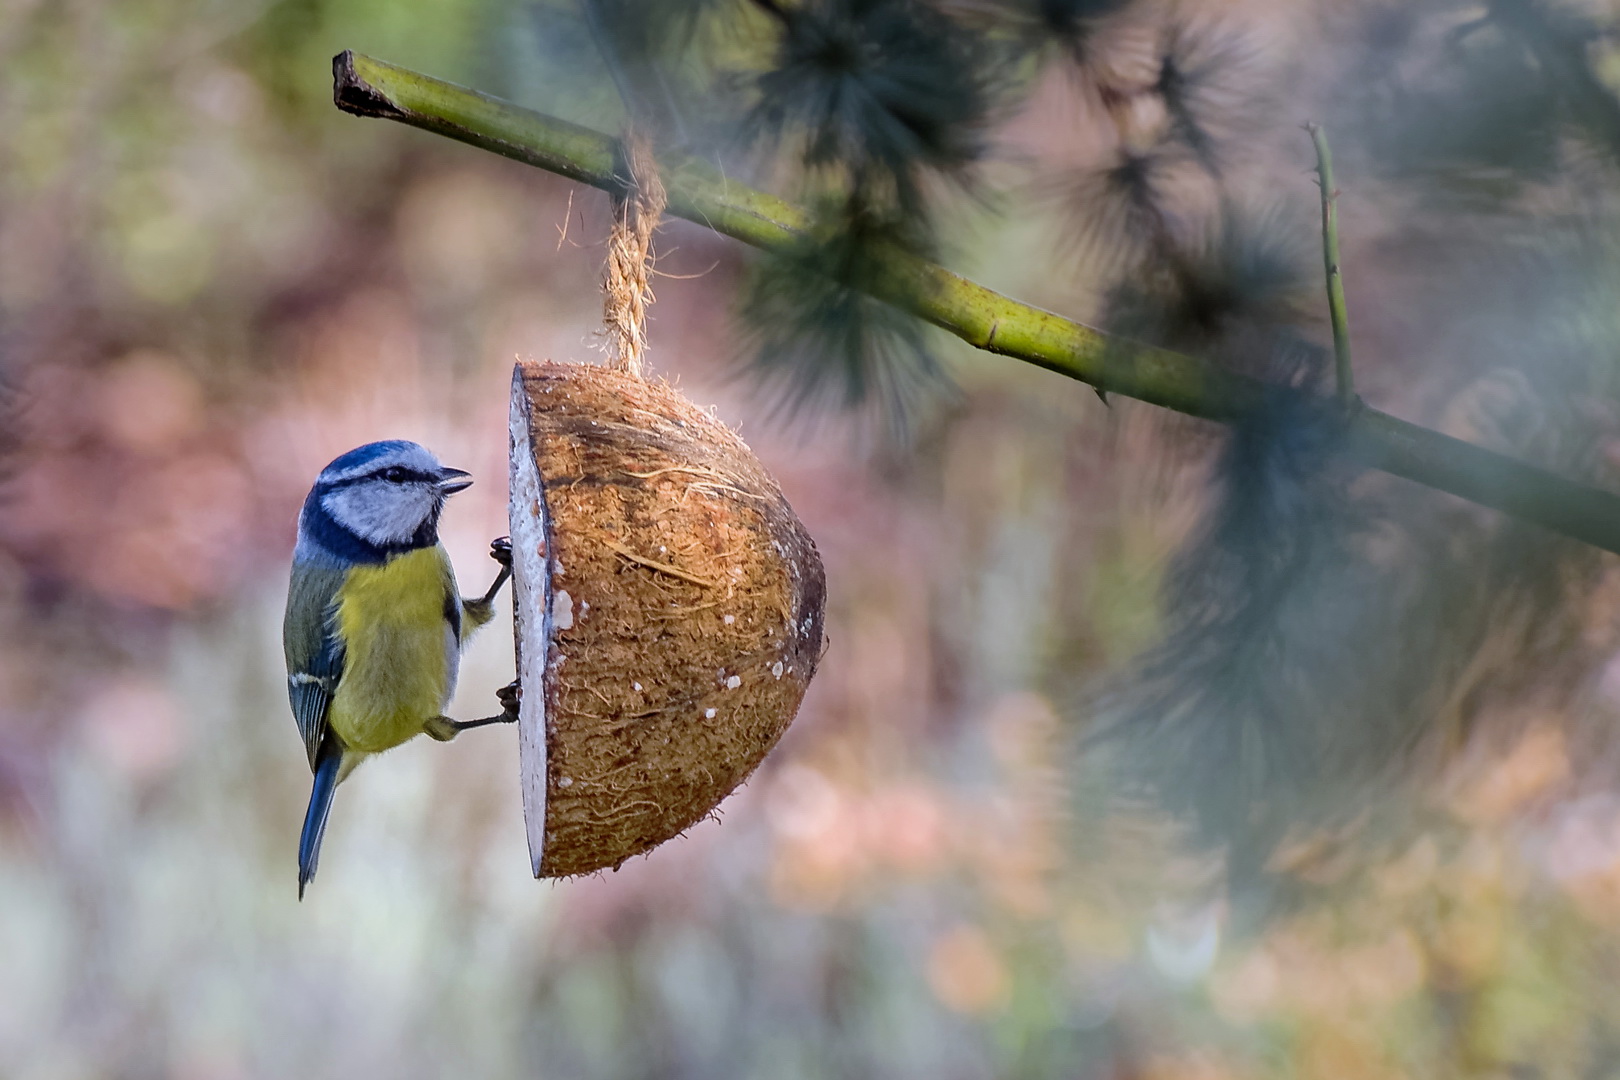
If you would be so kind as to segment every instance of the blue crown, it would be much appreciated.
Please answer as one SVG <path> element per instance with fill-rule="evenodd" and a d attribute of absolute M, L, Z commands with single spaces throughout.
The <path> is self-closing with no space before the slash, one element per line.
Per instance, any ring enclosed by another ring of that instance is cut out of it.
<path fill-rule="evenodd" d="M 384 440 L 366 444 L 344 453 L 329 463 L 321 472 L 342 471 L 358 468 L 387 455 L 401 452 L 418 445 L 408 440 Z"/>

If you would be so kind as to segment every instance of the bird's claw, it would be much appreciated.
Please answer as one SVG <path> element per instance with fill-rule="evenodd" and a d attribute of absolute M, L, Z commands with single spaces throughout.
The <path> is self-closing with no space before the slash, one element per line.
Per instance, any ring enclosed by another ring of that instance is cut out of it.
<path fill-rule="evenodd" d="M 497 698 L 503 708 L 503 713 L 516 717 L 518 713 L 519 705 L 521 698 L 521 684 L 517 679 L 500 688 L 496 693 Z"/>
<path fill-rule="evenodd" d="M 502 537 L 491 541 L 489 554 L 491 558 L 504 567 L 510 568 L 512 564 L 512 547 L 510 537 Z"/>

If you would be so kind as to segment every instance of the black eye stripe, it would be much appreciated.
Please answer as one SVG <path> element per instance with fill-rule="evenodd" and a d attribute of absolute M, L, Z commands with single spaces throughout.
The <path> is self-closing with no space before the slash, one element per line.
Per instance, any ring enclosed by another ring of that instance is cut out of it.
<path fill-rule="evenodd" d="M 437 483 L 437 477 L 431 474 L 401 467 L 391 467 L 387 469 L 379 470 L 356 476 L 333 481 L 324 481 L 319 485 L 322 490 L 327 492 L 352 486 L 361 483 L 379 480 L 391 480 L 386 474 L 397 468 L 402 473 L 398 482 L 411 481 L 429 483 Z"/>

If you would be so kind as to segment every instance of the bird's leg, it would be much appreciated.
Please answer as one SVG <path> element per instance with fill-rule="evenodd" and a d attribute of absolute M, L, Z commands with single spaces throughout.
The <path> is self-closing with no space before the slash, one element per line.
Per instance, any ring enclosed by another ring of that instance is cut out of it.
<path fill-rule="evenodd" d="M 491 542 L 490 556 L 500 564 L 501 568 L 497 576 L 484 595 L 479 598 L 463 598 L 462 603 L 464 615 L 472 628 L 484 625 L 493 616 L 495 597 L 512 574 L 512 558 L 510 538 L 502 537 Z"/>
<path fill-rule="evenodd" d="M 510 537 L 500 537 L 490 543 L 490 555 L 501 567 L 496 578 L 482 598 L 485 603 L 492 603 L 498 592 L 512 574 L 512 551 Z"/>
<path fill-rule="evenodd" d="M 433 717 L 424 726 L 424 732 L 437 741 L 448 742 L 465 730 L 497 724 L 517 722 L 519 701 L 521 696 L 520 682 L 515 680 L 497 691 L 497 697 L 503 707 L 503 713 L 494 716 L 468 721 L 458 721 L 442 716 Z"/>

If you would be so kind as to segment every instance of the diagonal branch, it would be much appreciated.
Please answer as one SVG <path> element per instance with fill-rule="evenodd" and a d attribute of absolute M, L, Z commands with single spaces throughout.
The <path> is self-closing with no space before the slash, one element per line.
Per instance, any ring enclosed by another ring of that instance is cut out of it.
<path fill-rule="evenodd" d="M 881 256 L 883 271 L 860 284 L 873 295 L 955 335 L 977 348 L 1018 359 L 1112 392 L 1213 421 L 1234 422 L 1284 390 L 1179 353 L 1120 339 L 1000 294 L 896 247 Z M 1612 552 L 1620 553 L 1620 497 L 1359 404 L 1343 417 L 1347 453 L 1361 463 L 1498 510 Z M 622 190 L 626 179 L 615 175 L 615 138 L 350 51 L 334 58 L 335 100 L 340 109 L 362 116 L 390 119 L 441 134 L 609 192 Z M 801 242 L 809 222 L 803 209 L 729 179 L 707 163 L 692 157 L 667 155 L 659 162 L 671 213 L 768 252 L 787 252 Z"/>

